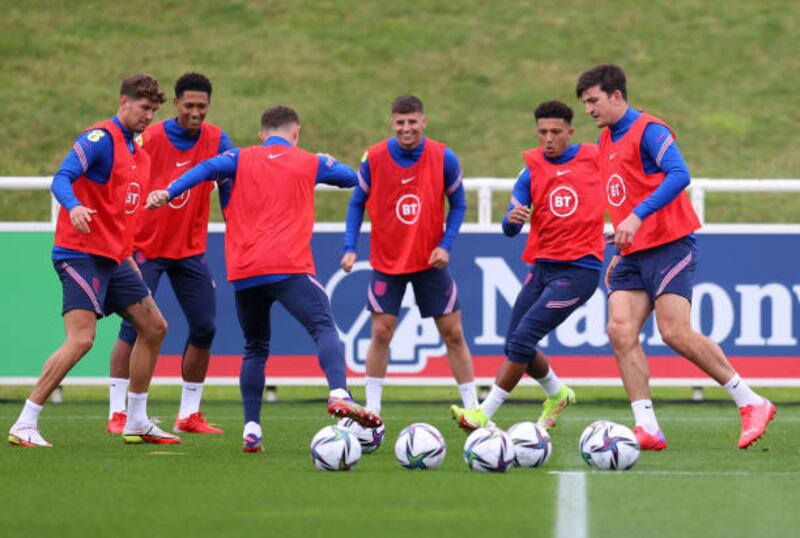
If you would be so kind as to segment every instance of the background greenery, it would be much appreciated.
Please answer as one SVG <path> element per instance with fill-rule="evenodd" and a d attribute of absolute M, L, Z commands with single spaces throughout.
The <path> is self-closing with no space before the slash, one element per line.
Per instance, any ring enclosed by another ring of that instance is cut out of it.
<path fill-rule="evenodd" d="M 299 110 L 303 124 L 303 145 L 311 150 L 326 151 L 355 166 L 367 146 L 388 135 L 388 105 L 397 94 L 415 93 L 426 102 L 430 136 L 445 141 L 458 153 L 466 176 L 513 177 L 521 167 L 521 151 L 536 144 L 531 111 L 539 101 L 558 98 L 576 108 L 575 141 L 594 141 L 598 133 L 574 96 L 575 79 L 582 70 L 601 62 L 614 62 L 627 69 L 631 104 L 665 118 L 679 135 L 679 144 L 695 177 L 736 178 L 800 177 L 800 100 L 796 94 L 800 81 L 800 2 L 732 0 L 724 3 L 702 0 L 514 2 L 408 0 L 404 2 L 196 0 L 190 3 L 175 1 L 0 1 L 0 140 L 0 176 L 53 174 L 77 133 L 93 122 L 114 114 L 119 80 L 126 74 L 143 70 L 157 76 L 167 90 L 187 69 L 205 72 L 215 84 L 210 120 L 225 128 L 238 146 L 254 143 L 260 113 L 268 104 L 287 103 Z M 748 195 L 710 195 L 708 221 L 799 222 L 800 196 Z M 47 220 L 48 193 L 0 191 L 0 220 Z M 318 216 L 323 220 L 343 220 L 348 195 L 321 195 Z M 173 112 L 168 102 L 158 115 L 162 120 Z M 505 196 L 498 196 L 497 213 L 505 210 Z"/>

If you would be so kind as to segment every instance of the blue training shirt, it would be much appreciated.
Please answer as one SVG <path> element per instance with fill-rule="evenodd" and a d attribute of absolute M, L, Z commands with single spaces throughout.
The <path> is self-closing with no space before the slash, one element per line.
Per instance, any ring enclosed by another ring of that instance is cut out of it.
<path fill-rule="evenodd" d="M 91 134 L 96 130 L 88 130 L 77 137 L 73 146 L 62 162 L 52 181 L 51 192 L 62 207 L 68 212 L 81 203 L 74 194 L 72 183 L 82 176 L 92 181 L 103 185 L 108 182 L 113 168 L 114 160 L 114 146 L 112 137 L 106 130 L 101 129 L 107 136 L 98 136 Z M 61 247 L 54 245 L 52 250 L 51 259 L 54 261 L 87 258 L 91 255 L 80 251 Z M 135 152 L 134 133 L 125 128 L 115 115 L 111 120 L 120 127 L 131 154 Z"/>
<path fill-rule="evenodd" d="M 54 176 L 51 186 L 51 191 L 59 203 L 68 211 L 81 204 L 73 192 L 72 183 L 82 176 L 100 184 L 105 184 L 109 180 L 114 164 L 113 141 L 110 135 L 101 137 L 96 140 L 88 138 L 92 131 L 87 131 L 79 136 Z M 199 132 L 193 136 L 179 125 L 175 117 L 164 122 L 165 131 L 170 141 L 178 150 L 185 151 L 191 149 L 199 138 Z M 52 254 L 53 261 L 78 258 L 87 258 L 88 254 L 75 250 L 54 246 Z M 132 154 L 135 150 L 133 140 L 134 134 L 123 126 L 115 115 L 112 119 L 121 129 Z M 233 147 L 231 140 L 223 130 L 220 141 L 218 154 Z M 220 187 L 220 197 L 224 190 Z"/>
<path fill-rule="evenodd" d="M 225 181 L 228 193 L 232 189 L 238 167 L 239 148 L 233 148 L 220 155 L 200 163 L 183 174 L 167 189 L 171 199 L 203 181 Z M 328 155 L 324 154 L 318 154 L 319 164 L 317 171 L 316 184 L 322 183 L 337 186 L 341 188 L 353 188 L 358 182 L 356 173 L 351 167 L 337 161 Z M 279 282 L 294 275 L 284 274 L 267 274 L 234 281 L 232 285 L 236 291 L 257 286 Z M 292 146 L 289 141 L 281 137 L 272 136 L 263 142 L 263 146 Z M 223 200 L 221 195 L 221 202 L 224 210 L 229 201 L 229 196 Z"/>
<path fill-rule="evenodd" d="M 444 172 L 445 192 L 448 198 L 449 205 L 444 234 L 438 246 L 450 251 L 464 219 L 467 207 L 465 193 L 462 181 L 462 173 L 457 156 L 450 148 L 445 148 L 444 165 Z M 344 247 L 344 252 L 356 252 L 359 233 L 363 218 L 366 202 L 369 195 L 361 186 L 357 184 L 348 207 Z M 407 168 L 413 166 L 420 158 L 424 149 L 425 137 L 417 147 L 410 150 L 403 149 L 395 138 L 389 139 L 388 146 L 389 152 L 392 158 L 399 166 Z M 372 185 L 368 158 L 364 158 L 359 169 L 359 178 L 368 186 Z"/>
<path fill-rule="evenodd" d="M 634 208 L 633 213 L 643 220 L 671 202 L 689 186 L 691 180 L 691 176 L 685 161 L 669 129 L 660 124 L 650 123 L 645 129 L 640 146 L 640 152 L 644 171 L 647 175 L 662 172 L 666 175 L 661 184 L 653 193 Z M 615 142 L 627 133 L 632 125 L 642 114 L 629 105 L 624 115 L 617 123 L 610 127 L 611 137 Z M 695 234 L 691 233 L 688 237 L 695 244 Z"/>
<path fill-rule="evenodd" d="M 531 179 L 529 167 L 525 166 L 519 174 L 515 183 L 507 212 L 502 221 L 502 229 L 504 234 L 509 237 L 516 237 L 521 231 L 524 224 L 513 224 L 508 221 L 510 212 L 517 206 L 532 206 L 531 191 Z M 588 255 L 576 260 L 568 261 L 537 258 L 535 262 L 552 263 L 563 263 L 578 266 L 583 268 L 599 270 L 602 268 L 602 262 L 593 255 Z M 559 165 L 568 163 L 575 157 L 580 149 L 580 145 L 571 143 L 560 156 L 555 159 L 545 158 L 549 163 Z"/>

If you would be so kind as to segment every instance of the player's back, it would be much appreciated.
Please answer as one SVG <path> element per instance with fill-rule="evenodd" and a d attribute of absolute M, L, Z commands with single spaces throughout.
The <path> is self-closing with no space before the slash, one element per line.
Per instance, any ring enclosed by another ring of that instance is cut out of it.
<path fill-rule="evenodd" d="M 266 146 L 246 147 L 239 151 L 237 173 L 225 213 L 227 226 L 226 239 L 226 257 L 229 279 L 233 280 L 266 274 L 314 273 L 314 267 L 310 246 L 314 220 L 314 191 L 319 160 L 316 154 L 294 147 L 278 145 Z"/>

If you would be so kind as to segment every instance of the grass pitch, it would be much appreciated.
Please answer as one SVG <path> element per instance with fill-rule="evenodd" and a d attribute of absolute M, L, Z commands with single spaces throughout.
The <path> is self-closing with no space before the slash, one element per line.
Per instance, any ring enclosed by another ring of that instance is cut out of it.
<path fill-rule="evenodd" d="M 502 476 L 470 473 L 461 458 L 464 436 L 448 417 L 447 398 L 456 396 L 446 389 L 390 389 L 384 409 L 386 436 L 383 446 L 373 455 L 365 455 L 350 473 L 320 473 L 310 463 L 308 445 L 316 430 L 331 423 L 322 400 L 305 399 L 325 395 L 321 389 L 280 389 L 281 402 L 264 406 L 265 453 L 241 453 L 241 411 L 234 388 L 209 388 L 204 408 L 208 418 L 226 429 L 224 436 L 185 436 L 182 446 L 125 446 L 120 438 L 103 433 L 106 414 L 103 388 L 87 389 L 76 402 L 74 388 L 67 388 L 67 404 L 48 404 L 39 425 L 56 448 L 48 451 L 0 447 L 0 522 L 3 536 L 241 536 L 255 532 L 275 536 L 556 536 L 557 520 L 573 522 L 585 517 L 588 536 L 751 536 L 757 534 L 792 535 L 800 522 L 797 511 L 799 468 L 800 409 L 786 400 L 796 399 L 796 390 L 767 392 L 778 404 L 778 415 L 767 436 L 747 452 L 735 448 L 740 424 L 734 407 L 728 402 L 695 404 L 673 400 L 656 400 L 660 420 L 670 445 L 664 453 L 643 453 L 633 470 L 620 473 L 592 471 L 580 459 L 576 442 L 583 428 L 598 417 L 630 424 L 631 414 L 618 389 L 578 389 L 579 405 L 566 410 L 553 436 L 554 454 L 544 469 L 514 469 Z M 397 435 L 407 423 L 425 421 L 439 428 L 448 442 L 447 458 L 440 469 L 427 472 L 406 471 L 396 463 L 392 449 Z M 506 405 L 495 418 L 504 429 L 516 421 L 536 419 L 539 403 L 531 400 Z M 563 472 L 585 472 L 586 498 L 557 503 Z M 151 414 L 171 418 L 177 409 L 176 388 L 156 388 L 150 406 Z M 21 391 L 3 388 L 0 395 L 12 398 L 0 406 L 0 423 L 7 429 L 19 413 Z M 532 389 L 524 388 L 522 398 L 533 396 Z M 661 390 L 667 398 L 678 393 Z"/>

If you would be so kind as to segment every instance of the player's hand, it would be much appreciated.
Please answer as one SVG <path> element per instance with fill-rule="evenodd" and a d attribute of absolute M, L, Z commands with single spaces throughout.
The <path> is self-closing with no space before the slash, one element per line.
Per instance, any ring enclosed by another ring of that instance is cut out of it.
<path fill-rule="evenodd" d="M 526 206 L 518 206 L 514 207 L 508 215 L 508 222 L 515 225 L 524 224 L 530 218 L 531 210 Z"/>
<path fill-rule="evenodd" d="M 428 263 L 432 266 L 437 269 L 443 269 L 448 265 L 449 261 L 449 254 L 444 248 L 440 247 L 436 247 L 432 252 L 429 259 Z"/>
<path fill-rule="evenodd" d="M 610 288 L 610 282 L 611 276 L 617 265 L 619 263 L 620 257 L 619 255 L 614 255 L 611 260 L 606 271 L 604 282 L 605 280 L 606 289 L 609 290 Z"/>
<path fill-rule="evenodd" d="M 349 273 L 352 269 L 355 262 L 357 258 L 357 255 L 354 251 L 345 253 L 340 262 L 340 266 L 345 272 Z"/>
<path fill-rule="evenodd" d="M 143 276 L 139 267 L 132 256 L 130 256 L 124 260 L 130 264 L 134 271 L 139 277 L 139 278 L 143 280 Z"/>
<path fill-rule="evenodd" d="M 90 233 L 89 223 L 93 220 L 91 216 L 98 211 L 79 205 L 72 208 L 69 212 L 70 220 L 74 227 L 81 233 L 86 234 Z"/>
<path fill-rule="evenodd" d="M 155 209 L 160 208 L 167 204 L 170 200 L 170 196 L 168 190 L 154 190 L 149 193 L 147 199 L 146 209 Z"/>
<path fill-rule="evenodd" d="M 636 214 L 631 213 L 616 227 L 614 241 L 615 246 L 621 251 L 627 248 L 633 244 L 634 237 L 643 222 Z"/>

